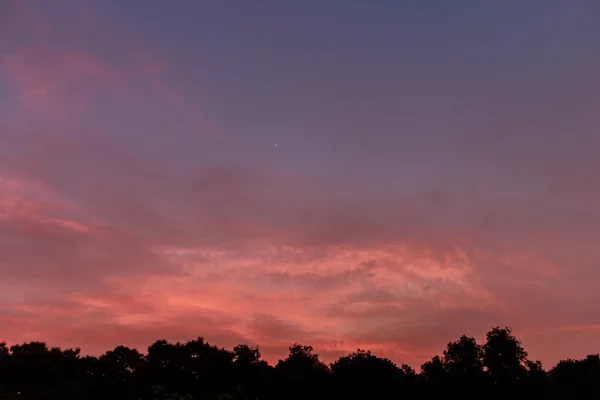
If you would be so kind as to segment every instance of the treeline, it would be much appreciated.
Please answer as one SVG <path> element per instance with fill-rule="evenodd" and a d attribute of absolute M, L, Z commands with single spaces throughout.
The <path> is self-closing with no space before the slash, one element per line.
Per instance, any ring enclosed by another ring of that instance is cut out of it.
<path fill-rule="evenodd" d="M 295 344 L 290 347 L 288 356 L 273 366 L 262 360 L 258 348 L 241 344 L 229 350 L 209 344 L 202 338 L 184 343 L 170 343 L 162 339 L 149 346 L 146 355 L 125 346 L 119 346 L 98 357 L 82 356 L 79 349 L 48 348 L 44 342 L 32 342 L 9 347 L 0 342 L 0 399 L 126 400 L 208 400 L 381 399 L 414 399 L 453 396 L 476 399 L 503 398 L 521 396 L 536 399 L 600 399 L 600 359 L 598 355 L 591 355 L 581 360 L 565 359 L 549 370 L 545 370 L 539 361 L 531 361 L 519 341 L 508 328 L 495 327 L 487 334 L 485 343 L 479 345 L 473 337 L 463 336 L 447 345 L 442 354 L 434 357 L 417 371 L 407 365 L 397 365 L 388 359 L 379 357 L 368 351 L 358 350 L 328 365 L 321 361 L 311 346 Z"/>

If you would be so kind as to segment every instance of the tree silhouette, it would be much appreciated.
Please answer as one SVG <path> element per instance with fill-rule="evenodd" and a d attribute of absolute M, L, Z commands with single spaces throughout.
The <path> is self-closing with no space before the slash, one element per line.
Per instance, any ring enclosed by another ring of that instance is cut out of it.
<path fill-rule="evenodd" d="M 274 373 L 275 379 L 279 384 L 277 388 L 278 395 L 283 395 L 283 398 L 297 399 L 310 397 L 311 398 L 327 398 L 327 393 L 330 389 L 327 384 L 330 371 L 327 365 L 320 361 L 318 354 L 315 353 L 312 346 L 296 343 L 289 347 L 289 356 L 284 360 L 280 360 L 275 367 Z"/>
<path fill-rule="evenodd" d="M 539 361 L 529 361 L 521 343 L 508 328 L 495 327 L 487 333 L 485 344 L 479 345 L 474 338 L 465 335 L 447 344 L 443 352 L 422 365 L 419 374 L 406 364 L 400 365 L 362 349 L 341 357 L 328 366 L 322 362 L 312 347 L 296 343 L 290 346 L 288 356 L 273 367 L 261 359 L 260 348 L 241 344 L 230 351 L 210 344 L 201 337 L 185 343 L 170 343 L 165 340 L 159 340 L 149 345 L 146 355 L 126 346 L 118 346 L 99 357 L 82 356 L 79 349 L 50 348 L 43 342 L 31 342 L 9 346 L 0 341 L 0 399 L 52 400 L 201 400 L 374 399 L 409 399 L 455 397 L 466 399 L 524 397 L 536 399 L 600 399 L 600 355 L 590 355 L 581 360 L 569 359 L 561 361 L 547 372 Z"/>
<path fill-rule="evenodd" d="M 527 370 L 525 364 L 528 355 L 521 345 L 521 342 L 514 336 L 509 328 L 494 327 L 486 336 L 486 342 L 483 346 L 483 362 L 492 380 L 496 384 L 513 384 L 525 378 L 527 374 Z"/>
<path fill-rule="evenodd" d="M 424 363 L 421 367 L 421 376 L 423 381 L 430 384 L 443 385 L 447 380 L 447 372 L 444 363 L 439 355 L 435 355 L 431 360 Z"/>
<path fill-rule="evenodd" d="M 480 381 L 483 371 L 483 348 L 477 343 L 475 338 L 469 337 L 463 335 L 456 341 L 448 343 L 446 348 L 443 353 L 443 362 L 444 368 L 450 375 L 452 379 L 463 381 Z"/>
<path fill-rule="evenodd" d="M 190 386 L 188 392 L 197 396 L 203 395 L 216 396 L 220 393 L 224 393 L 230 385 L 230 381 L 233 373 L 233 362 L 234 356 L 233 352 L 208 344 L 201 336 L 198 339 L 187 342 L 183 347 L 184 353 L 184 370 L 189 380 Z"/>
<path fill-rule="evenodd" d="M 261 359 L 261 354 L 258 347 L 251 347 L 247 345 L 238 345 L 233 348 L 234 359 L 233 364 L 234 380 L 240 385 L 236 388 L 235 395 L 230 394 L 232 398 L 236 396 L 240 397 L 242 394 L 252 399 L 257 398 L 264 398 L 267 394 L 266 388 L 270 381 L 273 369 L 267 362 Z"/>
<path fill-rule="evenodd" d="M 600 355 L 588 355 L 585 359 L 581 360 L 568 359 L 559 362 L 550 372 L 553 393 L 558 397 L 566 398 L 570 396 L 581 398 L 600 398 Z"/>
<path fill-rule="evenodd" d="M 475 338 L 464 335 L 454 342 L 449 342 L 443 352 L 442 363 L 446 379 L 445 383 L 446 389 L 463 397 L 478 397 L 485 389 L 486 379 L 483 368 L 483 351 L 482 346 L 477 343 Z"/>
<path fill-rule="evenodd" d="M 108 351 L 103 355 L 99 357 L 98 362 L 94 364 L 93 375 L 102 382 L 101 385 L 104 395 L 119 399 L 131 397 L 139 389 L 140 383 L 139 375 L 145 362 L 143 355 L 136 350 L 125 346 L 117 346 L 115 349 Z"/>
<path fill-rule="evenodd" d="M 0 397 L 6 397 L 9 390 L 7 386 L 7 378 L 9 378 L 11 357 L 10 356 L 10 351 L 8 347 L 6 342 L 0 342 Z"/>
<path fill-rule="evenodd" d="M 356 352 L 340 358 L 335 362 L 331 364 L 331 370 L 333 375 L 334 387 L 335 392 L 342 398 L 358 399 L 365 398 L 379 398 L 387 394 L 398 392 L 401 381 L 401 375 L 405 373 L 397 367 L 395 363 L 385 358 L 381 358 L 374 355 L 369 351 L 358 349 Z"/>
<path fill-rule="evenodd" d="M 543 398 L 547 394 L 548 378 L 548 373 L 544 369 L 542 365 L 541 361 L 535 361 L 525 360 L 526 371 L 527 370 L 525 382 L 529 396 L 537 398 Z"/>
<path fill-rule="evenodd" d="M 169 390 L 181 389 L 185 384 L 182 373 L 184 366 L 186 355 L 180 343 L 172 344 L 163 339 L 156 341 L 148 347 L 146 358 L 146 376 L 152 381 L 155 386 L 163 388 L 168 391 Z"/>

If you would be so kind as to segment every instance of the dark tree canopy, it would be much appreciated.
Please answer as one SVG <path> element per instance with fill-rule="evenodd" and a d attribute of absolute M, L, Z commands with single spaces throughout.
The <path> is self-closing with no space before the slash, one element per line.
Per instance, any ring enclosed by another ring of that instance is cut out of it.
<path fill-rule="evenodd" d="M 590 355 L 583 359 L 569 359 L 561 361 L 547 372 L 538 360 L 530 360 L 521 343 L 508 328 L 495 327 L 487 333 L 485 343 L 479 345 L 475 338 L 464 335 L 447 345 L 443 352 L 422 365 L 418 373 L 406 364 L 400 365 L 362 349 L 341 357 L 329 365 L 325 364 L 311 346 L 297 343 L 290 346 L 288 356 L 273 366 L 262 360 L 259 348 L 243 344 L 235 346 L 231 351 L 208 343 L 201 337 L 185 343 L 170 343 L 165 340 L 158 340 L 150 345 L 145 354 L 125 346 L 118 346 L 99 357 L 83 356 L 80 349 L 49 348 L 44 342 L 31 342 L 9 346 L 0 341 L 0 399 L 113 400 L 255 400 L 334 399 L 414 399 L 450 396 L 466 399 L 525 397 L 536 399 L 600 399 L 600 355 Z"/>
<path fill-rule="evenodd" d="M 446 348 L 443 353 L 443 361 L 444 369 L 450 374 L 453 379 L 462 380 L 479 380 L 483 371 L 483 351 L 481 346 L 477 343 L 475 338 L 469 337 L 463 335 L 457 341 L 448 343 Z"/>
<path fill-rule="evenodd" d="M 525 378 L 527 371 L 525 363 L 528 355 L 521 345 L 521 342 L 514 336 L 509 328 L 494 327 L 486 336 L 486 342 L 483 346 L 483 362 L 490 376 L 495 383 L 512 383 Z"/>

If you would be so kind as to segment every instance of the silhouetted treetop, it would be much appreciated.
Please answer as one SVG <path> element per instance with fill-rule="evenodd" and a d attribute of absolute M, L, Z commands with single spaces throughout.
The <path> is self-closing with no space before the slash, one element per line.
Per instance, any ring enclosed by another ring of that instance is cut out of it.
<path fill-rule="evenodd" d="M 474 338 L 464 335 L 447 344 L 441 355 L 437 355 L 422 365 L 419 374 L 406 364 L 399 365 L 389 359 L 375 355 L 371 351 L 360 349 L 339 358 L 329 365 L 322 362 L 312 346 L 296 343 L 289 347 L 289 354 L 273 367 L 262 359 L 259 347 L 241 344 L 229 350 L 210 344 L 202 337 L 183 343 L 171 343 L 161 338 L 148 346 L 146 355 L 126 346 L 118 346 L 98 357 L 82 356 L 79 348 L 71 349 L 49 348 L 45 342 L 31 342 L 9 346 L 0 341 L 0 399 L 105 400 L 208 400 L 393 399 L 437 398 L 442 396 L 474 399 L 487 398 L 527 397 L 537 399 L 600 399 L 600 355 L 590 355 L 581 360 L 569 359 L 561 361 L 549 371 L 544 370 L 541 362 L 527 359 L 527 353 L 509 328 L 494 327 L 487 333 L 485 343 L 479 344 Z"/>
<path fill-rule="evenodd" d="M 525 364 L 527 359 L 528 354 L 523 348 L 520 341 L 514 336 L 509 328 L 494 327 L 486 336 L 486 342 L 483 346 L 483 359 L 484 365 L 492 379 L 496 383 L 509 382 L 523 379 L 527 373 Z"/>
<path fill-rule="evenodd" d="M 443 352 L 443 362 L 444 370 L 452 375 L 454 379 L 463 378 L 469 378 L 478 379 L 483 370 L 483 351 L 482 346 L 478 344 L 474 338 L 463 335 L 456 341 L 448 343 L 446 348 Z"/>

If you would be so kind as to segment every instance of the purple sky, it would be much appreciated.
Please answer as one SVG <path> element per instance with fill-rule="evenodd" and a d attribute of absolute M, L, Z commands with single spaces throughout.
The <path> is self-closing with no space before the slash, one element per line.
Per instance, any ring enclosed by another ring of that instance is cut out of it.
<path fill-rule="evenodd" d="M 441 351 L 446 342 L 464 333 L 480 338 L 494 325 L 509 325 L 534 357 L 549 366 L 561 358 L 576 357 L 599 351 L 600 329 L 600 156 L 600 4 L 593 0 L 435 1 L 214 1 L 0 0 L 0 272 L 0 339 L 13 343 L 39 339 L 96 354 L 122 343 L 144 349 L 155 339 L 186 340 L 201 335 L 223 347 L 245 342 L 260 345 L 269 362 L 284 356 L 294 340 L 312 344 L 327 361 L 360 347 L 415 366 Z"/>

